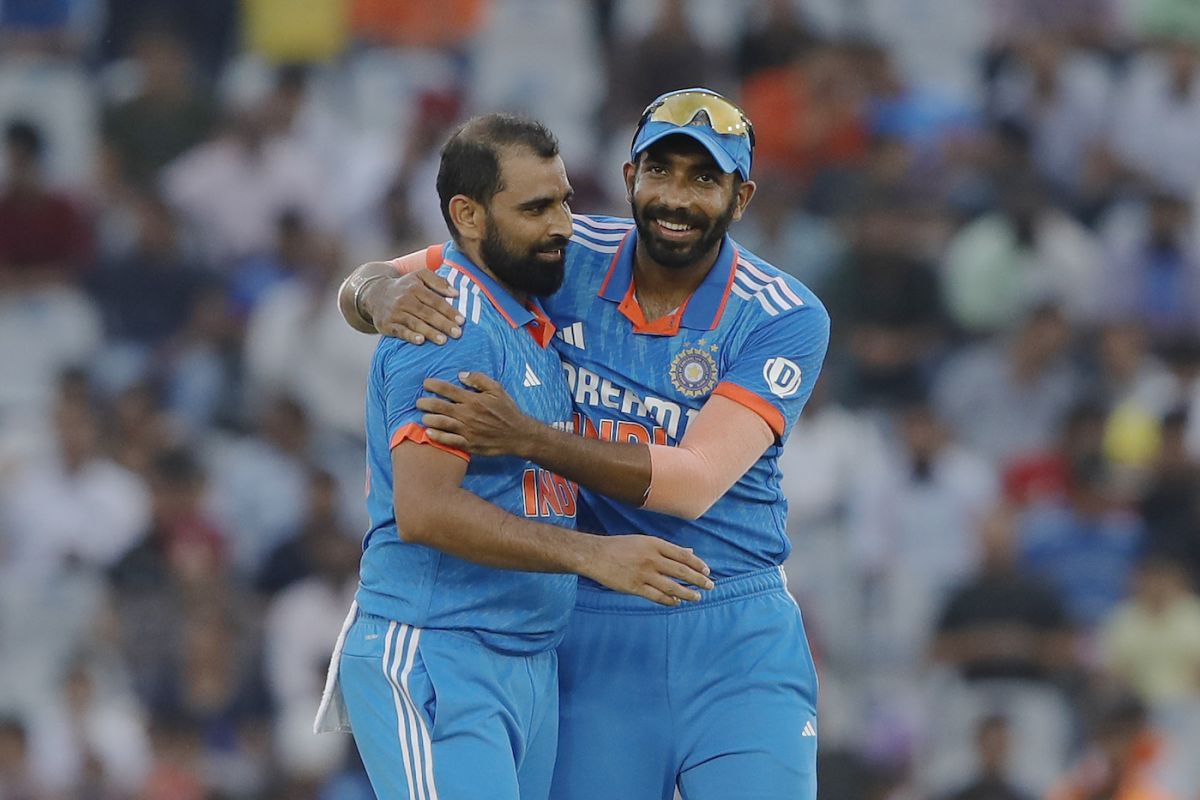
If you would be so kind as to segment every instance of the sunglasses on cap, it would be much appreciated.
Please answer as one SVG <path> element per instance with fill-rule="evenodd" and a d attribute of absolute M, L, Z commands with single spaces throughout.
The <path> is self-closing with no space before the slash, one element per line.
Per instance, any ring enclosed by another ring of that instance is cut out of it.
<path fill-rule="evenodd" d="M 725 135 L 747 136 L 751 147 L 756 143 L 752 124 L 741 108 L 727 99 L 713 92 L 699 89 L 688 89 L 669 93 L 656 99 L 644 110 L 637 127 L 639 132 L 648 122 L 664 122 L 681 127 L 698 124 L 705 124 L 717 133 Z"/>
<path fill-rule="evenodd" d="M 637 127 L 631 149 L 631 157 L 634 161 L 640 153 L 664 138 L 673 135 L 686 135 L 700 142 L 716 160 L 723 172 L 738 172 L 744 181 L 749 179 L 754 143 L 753 127 L 744 112 L 738 106 L 716 93 L 700 87 L 667 93 L 659 97 L 646 108 Z"/>

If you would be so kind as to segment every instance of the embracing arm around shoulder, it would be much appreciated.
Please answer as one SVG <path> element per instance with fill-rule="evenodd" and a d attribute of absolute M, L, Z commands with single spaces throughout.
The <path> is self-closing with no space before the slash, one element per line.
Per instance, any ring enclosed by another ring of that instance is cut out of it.
<path fill-rule="evenodd" d="M 338 294 L 338 307 L 347 324 L 363 333 L 377 333 L 402 339 L 418 345 L 428 341 L 441 345 L 451 338 L 459 338 L 464 319 L 447 300 L 459 294 L 444 279 L 427 267 L 426 249 L 391 261 L 369 262 L 358 267 L 342 282 Z"/>

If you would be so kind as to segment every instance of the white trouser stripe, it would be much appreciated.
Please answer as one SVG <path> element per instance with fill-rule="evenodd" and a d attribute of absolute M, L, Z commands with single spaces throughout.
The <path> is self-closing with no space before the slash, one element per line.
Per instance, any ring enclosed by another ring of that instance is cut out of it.
<path fill-rule="evenodd" d="M 385 640 L 385 649 L 383 661 L 384 674 L 391 688 L 395 708 L 397 715 L 397 732 L 408 792 L 409 800 L 421 800 L 415 792 L 414 780 L 415 768 L 412 758 L 410 743 L 406 731 L 411 726 L 407 719 L 406 710 L 401 701 L 400 690 L 396 680 L 396 671 L 403 655 L 400 644 L 403 627 L 392 621 L 389 626 Z"/>
<path fill-rule="evenodd" d="M 413 748 L 419 759 L 413 759 L 418 772 L 413 781 L 420 787 L 422 772 L 424 781 L 422 797 L 426 800 L 438 800 L 438 794 L 434 778 L 431 736 L 409 690 L 408 681 L 418 647 L 421 629 L 403 624 L 402 628 L 409 630 L 411 634 L 406 651 L 406 660 L 399 681 L 400 689 L 413 725 L 414 735 L 419 748 Z"/>

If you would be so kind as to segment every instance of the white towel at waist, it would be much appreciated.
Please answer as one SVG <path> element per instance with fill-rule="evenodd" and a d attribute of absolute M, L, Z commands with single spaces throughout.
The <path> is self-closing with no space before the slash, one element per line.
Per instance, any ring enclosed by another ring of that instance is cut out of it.
<path fill-rule="evenodd" d="M 353 601 L 336 640 L 327 673 L 325 686 L 316 715 L 313 726 L 314 733 L 338 732 L 347 733 L 351 731 L 349 718 L 339 680 L 339 665 L 347 634 L 357 615 L 357 603 Z"/>

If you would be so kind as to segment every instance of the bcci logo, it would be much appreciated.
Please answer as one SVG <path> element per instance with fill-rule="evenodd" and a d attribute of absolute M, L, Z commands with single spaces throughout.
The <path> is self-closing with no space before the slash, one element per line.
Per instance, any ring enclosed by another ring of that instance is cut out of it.
<path fill-rule="evenodd" d="M 763 369 L 763 377 L 768 387 L 772 393 L 781 398 L 785 398 L 795 394 L 799 390 L 802 380 L 802 372 L 798 365 L 786 358 L 776 357 L 766 360 Z"/>
<path fill-rule="evenodd" d="M 701 397 L 711 392 L 717 383 L 717 364 L 709 350 L 691 347 L 681 350 L 672 361 L 669 374 L 673 385 L 682 395 L 691 398 Z"/>

